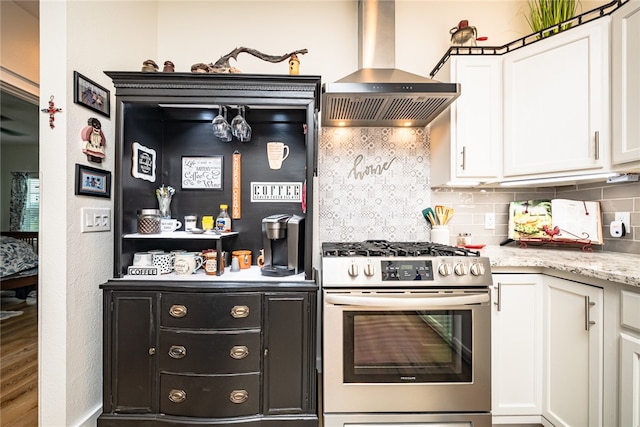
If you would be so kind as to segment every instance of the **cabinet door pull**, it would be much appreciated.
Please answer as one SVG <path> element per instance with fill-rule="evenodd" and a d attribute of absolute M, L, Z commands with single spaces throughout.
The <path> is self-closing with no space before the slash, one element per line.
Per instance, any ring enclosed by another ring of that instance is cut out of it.
<path fill-rule="evenodd" d="M 150 347 L 148 351 L 149 355 L 155 355 L 156 351 L 157 350 L 153 347 Z"/>
<path fill-rule="evenodd" d="M 248 400 L 248 392 L 245 390 L 233 390 L 230 394 L 229 398 L 231 402 L 235 404 L 239 404 L 243 403 Z"/>
<path fill-rule="evenodd" d="M 593 324 L 594 326 L 597 322 L 590 320 L 590 310 L 594 305 L 595 307 L 596 303 L 592 301 L 590 301 L 590 297 L 589 296 L 585 296 L 584 298 L 585 302 L 585 330 L 588 331 Z"/>
<path fill-rule="evenodd" d="M 234 306 L 231 310 L 231 316 L 235 318 L 245 318 L 249 316 L 249 307 L 245 305 L 241 306 Z"/>
<path fill-rule="evenodd" d="M 461 169 L 463 172 L 466 168 L 466 146 L 463 146 L 461 151 L 462 159 Z"/>
<path fill-rule="evenodd" d="M 595 160 L 599 160 L 599 131 L 595 131 Z"/>
<path fill-rule="evenodd" d="M 249 353 L 248 348 L 245 346 L 233 346 L 230 351 L 230 357 L 234 359 L 239 360 L 247 357 Z"/>
<path fill-rule="evenodd" d="M 173 317 L 176 318 L 181 318 L 186 316 L 187 314 L 187 307 L 183 305 L 172 305 L 169 310 L 169 314 Z"/>
<path fill-rule="evenodd" d="M 170 401 L 174 402 L 175 403 L 181 403 L 185 401 L 187 396 L 186 392 L 184 390 L 172 389 L 170 392 L 168 397 Z"/>
<path fill-rule="evenodd" d="M 502 283 L 498 282 L 496 290 L 497 291 L 496 300 L 494 303 L 494 304 L 497 308 L 498 313 L 500 310 L 501 312 L 501 284 Z"/>
<path fill-rule="evenodd" d="M 184 346 L 172 345 L 169 349 L 168 355 L 172 358 L 177 359 L 181 359 L 185 357 L 187 353 L 187 351 L 185 347 Z"/>

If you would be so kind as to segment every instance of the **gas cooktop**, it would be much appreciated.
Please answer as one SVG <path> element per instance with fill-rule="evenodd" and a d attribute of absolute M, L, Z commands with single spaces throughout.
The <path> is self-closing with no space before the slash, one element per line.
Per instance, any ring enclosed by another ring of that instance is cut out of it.
<path fill-rule="evenodd" d="M 396 256 L 400 257 L 423 256 L 469 256 L 480 257 L 480 252 L 463 248 L 429 242 L 391 242 L 384 240 L 368 240 L 360 242 L 323 242 L 322 247 L 323 257 L 356 257 L 360 256 L 371 257 L 383 257 Z"/>

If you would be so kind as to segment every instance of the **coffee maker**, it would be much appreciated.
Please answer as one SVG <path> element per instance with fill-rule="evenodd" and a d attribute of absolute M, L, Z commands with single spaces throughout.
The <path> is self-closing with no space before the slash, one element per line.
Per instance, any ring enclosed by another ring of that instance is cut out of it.
<path fill-rule="evenodd" d="M 263 276 L 285 276 L 298 274 L 304 272 L 304 217 L 296 215 L 282 214 L 276 214 L 263 218 L 262 223 L 262 228 L 264 251 L 264 265 L 261 271 Z"/>

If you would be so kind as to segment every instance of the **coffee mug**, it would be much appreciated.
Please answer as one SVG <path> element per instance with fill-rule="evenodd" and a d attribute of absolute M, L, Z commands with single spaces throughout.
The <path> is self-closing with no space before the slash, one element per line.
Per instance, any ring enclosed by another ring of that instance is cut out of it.
<path fill-rule="evenodd" d="M 176 274 L 185 275 L 195 273 L 198 269 L 202 267 L 203 262 L 203 258 L 198 253 L 192 252 L 185 252 L 183 253 L 179 253 L 175 255 L 174 269 Z"/>
<path fill-rule="evenodd" d="M 153 264 L 153 254 L 149 252 L 137 252 L 135 253 L 134 254 L 133 261 L 133 265 L 136 266 L 152 266 Z"/>
<path fill-rule="evenodd" d="M 182 226 L 182 222 L 176 219 L 168 218 L 164 218 L 162 219 L 161 220 L 161 232 L 165 233 L 168 232 L 172 232 L 178 229 Z"/>
<path fill-rule="evenodd" d="M 251 251 L 247 250 L 237 250 L 232 252 L 232 257 L 238 259 L 240 269 L 243 269 L 250 268 L 252 261 L 252 255 Z"/>
<path fill-rule="evenodd" d="M 211 251 L 203 253 L 204 261 L 204 265 L 203 263 L 204 269 L 206 274 L 211 275 L 217 275 L 218 261 L 217 255 L 217 251 Z M 225 266 L 224 261 L 224 256 L 221 252 L 221 263 L 220 267 L 221 269 L 220 274 L 223 274 Z"/>
<path fill-rule="evenodd" d="M 152 260 L 153 265 L 159 268 L 161 274 L 170 274 L 173 270 L 174 259 L 172 253 L 161 252 L 163 253 L 153 253 L 153 262 Z"/>
<path fill-rule="evenodd" d="M 270 169 L 280 169 L 283 161 L 288 157 L 289 153 L 289 147 L 285 144 L 281 142 L 267 142 L 267 155 Z"/>

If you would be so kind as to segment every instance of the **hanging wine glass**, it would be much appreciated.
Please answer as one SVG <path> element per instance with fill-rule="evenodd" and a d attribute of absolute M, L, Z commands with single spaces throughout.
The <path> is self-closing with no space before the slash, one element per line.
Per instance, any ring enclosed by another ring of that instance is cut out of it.
<path fill-rule="evenodd" d="M 227 121 L 227 116 L 226 107 L 221 106 L 218 115 L 213 119 L 212 124 L 213 131 L 214 135 L 220 139 L 225 142 L 230 142 L 232 138 L 232 131 L 231 127 Z"/>
<path fill-rule="evenodd" d="M 246 142 L 250 141 L 252 129 L 246 120 L 244 116 L 245 112 L 245 107 L 243 106 L 238 108 L 238 113 L 233 119 L 231 124 L 233 135 L 237 138 L 242 142 Z"/>

